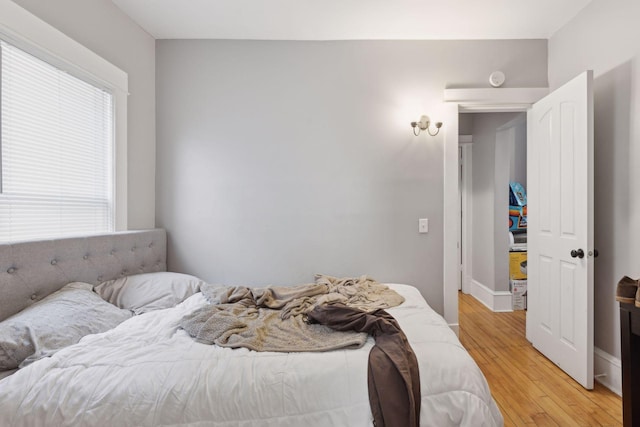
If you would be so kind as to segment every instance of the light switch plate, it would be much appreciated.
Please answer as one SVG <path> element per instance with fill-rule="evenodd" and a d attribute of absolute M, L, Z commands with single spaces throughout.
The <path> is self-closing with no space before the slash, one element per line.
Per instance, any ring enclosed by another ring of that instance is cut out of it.
<path fill-rule="evenodd" d="M 419 219 L 419 233 L 428 233 L 428 219 L 426 218 L 421 218 L 423 219 Z"/>

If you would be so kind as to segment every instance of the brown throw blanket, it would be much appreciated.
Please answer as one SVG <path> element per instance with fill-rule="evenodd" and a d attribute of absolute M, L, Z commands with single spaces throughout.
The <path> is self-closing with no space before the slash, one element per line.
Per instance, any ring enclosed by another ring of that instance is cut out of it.
<path fill-rule="evenodd" d="M 421 400 L 418 362 L 405 335 L 394 318 L 384 310 L 380 309 L 369 313 L 339 304 L 315 307 L 308 315 L 309 319 L 341 331 L 353 330 L 370 334 L 375 338 L 376 342 L 369 355 L 368 374 L 368 386 L 370 403 L 376 427 L 414 427 L 419 425 Z"/>
<path fill-rule="evenodd" d="M 326 326 L 306 323 L 306 314 L 316 307 L 336 302 L 366 310 L 396 306 L 405 300 L 396 292 L 368 277 L 341 279 L 329 276 L 317 275 L 315 284 L 290 287 L 249 288 L 241 286 L 227 287 L 202 286 L 202 292 L 211 304 L 200 309 L 182 319 L 180 326 L 199 342 L 233 348 L 244 347 L 257 351 L 298 352 L 305 351 L 326 351 L 348 347 L 361 347 L 367 339 L 366 332 L 346 331 L 336 331 Z"/>

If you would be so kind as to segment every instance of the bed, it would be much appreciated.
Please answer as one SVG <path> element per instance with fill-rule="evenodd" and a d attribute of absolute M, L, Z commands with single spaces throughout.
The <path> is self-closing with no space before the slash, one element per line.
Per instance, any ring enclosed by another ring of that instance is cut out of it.
<path fill-rule="evenodd" d="M 370 336 L 361 348 L 315 353 L 291 353 L 257 352 L 196 343 L 179 325 L 180 319 L 208 303 L 200 292 L 195 292 L 176 305 L 133 315 L 109 330 L 84 336 L 81 340 L 14 372 L 6 372 L 0 382 L 0 426 L 107 425 L 130 426 L 184 425 L 193 426 L 373 426 L 367 390 L 367 360 L 374 341 Z M 141 273 L 166 271 L 166 235 L 162 229 L 81 238 L 0 245 L 0 320 L 5 322 L 25 311 L 36 302 L 71 282 L 98 283 Z M 388 285 L 405 298 L 404 304 L 386 310 L 396 318 L 417 356 L 420 373 L 421 399 L 420 426 L 500 426 L 503 420 L 480 370 L 441 316 L 431 309 L 415 287 L 401 284 Z"/>

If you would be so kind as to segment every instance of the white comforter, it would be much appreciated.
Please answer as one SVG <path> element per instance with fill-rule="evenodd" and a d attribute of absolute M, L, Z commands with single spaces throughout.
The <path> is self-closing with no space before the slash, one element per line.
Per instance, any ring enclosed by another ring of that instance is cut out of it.
<path fill-rule="evenodd" d="M 50 358 L 43 359 L 0 381 L 0 426 L 52 426 L 75 425 L 108 426 L 149 426 L 172 425 L 207 426 L 341 426 L 356 427 L 373 425 L 367 390 L 367 363 L 369 350 L 375 342 L 370 338 L 362 349 L 320 353 L 259 353 L 242 349 L 234 350 L 196 343 L 176 325 L 183 316 L 206 303 L 201 294 L 196 294 L 174 308 L 140 315 L 126 321 L 111 331 L 85 337 L 77 344 L 60 351 Z M 418 357 L 422 393 L 421 426 L 497 426 L 503 424 L 503 419 L 491 395 L 482 373 L 442 318 L 430 308 L 415 288 L 405 285 L 389 285 L 407 299 L 403 305 L 388 310 L 399 322 Z"/>

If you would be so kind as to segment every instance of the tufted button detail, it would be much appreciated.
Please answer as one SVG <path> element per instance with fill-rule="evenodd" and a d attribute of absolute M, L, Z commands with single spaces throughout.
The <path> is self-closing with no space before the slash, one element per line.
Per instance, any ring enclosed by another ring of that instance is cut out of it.
<path fill-rule="evenodd" d="M 115 253 L 115 249 L 114 249 L 110 251 L 110 255 L 114 255 Z"/>
<path fill-rule="evenodd" d="M 151 243 L 147 246 L 150 248 L 154 247 L 153 246 L 153 243 Z"/>
<path fill-rule="evenodd" d="M 57 264 L 57 260 L 55 259 L 54 259 L 50 261 L 51 265 L 55 265 Z"/>
<path fill-rule="evenodd" d="M 12 274 L 15 273 L 16 269 L 14 267 L 10 267 L 7 271 L 8 274 Z"/>
<path fill-rule="evenodd" d="M 97 279 L 98 282 L 102 282 L 103 281 L 102 278 L 103 280 L 102 276 L 98 276 Z"/>
<path fill-rule="evenodd" d="M 83 257 L 84 260 L 87 260 L 89 257 L 88 253 L 87 255 L 86 253 Z"/>
<path fill-rule="evenodd" d="M 136 248 L 135 246 L 131 248 L 131 252 L 135 252 Z"/>
<path fill-rule="evenodd" d="M 32 294 L 30 298 L 35 301 L 37 299 L 37 295 L 36 294 Z"/>
<path fill-rule="evenodd" d="M 127 274 L 127 270 L 122 270 L 121 275 L 125 276 Z"/>

